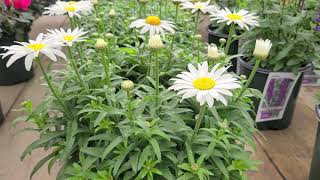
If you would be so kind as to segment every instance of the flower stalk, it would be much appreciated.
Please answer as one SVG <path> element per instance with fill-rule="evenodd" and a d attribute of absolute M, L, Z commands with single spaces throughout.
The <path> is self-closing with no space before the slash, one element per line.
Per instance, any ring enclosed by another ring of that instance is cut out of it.
<path fill-rule="evenodd" d="M 72 56 L 71 46 L 70 48 L 68 45 L 67 49 L 70 63 L 75 72 L 77 77 L 79 81 L 81 86 L 84 88 L 86 88 L 82 79 L 79 72 L 76 64 Z"/>
<path fill-rule="evenodd" d="M 200 11 L 198 11 L 196 15 L 195 24 L 195 26 L 192 39 L 192 46 L 191 47 L 193 48 L 191 48 L 193 52 L 194 46 L 195 36 L 197 31 L 199 18 L 200 16 Z"/>
<path fill-rule="evenodd" d="M 47 83 L 49 88 L 53 95 L 57 100 L 59 105 L 65 112 L 67 116 L 70 120 L 73 120 L 73 115 L 71 111 L 69 109 L 65 104 L 64 102 L 58 93 L 53 86 L 50 79 L 47 74 L 46 71 L 43 66 L 39 57 L 38 56 L 35 60 L 36 64 L 39 66 L 42 73 Z"/>
<path fill-rule="evenodd" d="M 200 111 L 196 120 L 196 124 L 195 125 L 193 134 L 191 138 L 191 142 L 192 142 L 194 138 L 197 134 L 201 125 L 202 120 L 204 116 L 206 108 L 206 105 L 202 105 L 200 108 Z"/>
<path fill-rule="evenodd" d="M 248 88 L 250 85 L 260 65 L 261 61 L 261 59 L 257 59 L 255 63 L 254 67 L 246 83 L 245 84 L 244 88 L 243 86 L 242 88 L 237 99 L 238 100 L 242 96 L 246 89 L 248 89 Z"/>
<path fill-rule="evenodd" d="M 229 30 L 229 33 L 227 41 L 225 50 L 225 54 L 229 54 L 229 52 L 230 46 L 233 40 L 233 36 L 235 33 L 235 23 L 232 23 Z"/>

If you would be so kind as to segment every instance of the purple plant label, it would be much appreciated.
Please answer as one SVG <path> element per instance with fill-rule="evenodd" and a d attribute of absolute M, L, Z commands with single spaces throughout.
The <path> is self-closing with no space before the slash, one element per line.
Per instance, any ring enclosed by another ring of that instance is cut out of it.
<path fill-rule="evenodd" d="M 260 102 L 256 118 L 256 122 L 261 122 L 277 120 L 281 120 L 283 117 L 287 104 L 297 80 L 301 74 L 296 75 L 293 73 L 287 73 L 275 72 L 269 74 L 267 81 L 265 85 L 263 93 L 263 97 Z"/>

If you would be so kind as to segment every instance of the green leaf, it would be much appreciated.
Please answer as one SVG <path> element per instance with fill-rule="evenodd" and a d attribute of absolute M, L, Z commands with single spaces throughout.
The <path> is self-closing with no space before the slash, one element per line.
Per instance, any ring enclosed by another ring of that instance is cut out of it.
<path fill-rule="evenodd" d="M 136 152 L 132 154 L 131 154 L 129 158 L 129 160 L 131 167 L 134 172 L 138 172 L 137 171 L 139 160 L 140 152 Z"/>
<path fill-rule="evenodd" d="M 69 157 L 71 153 L 73 146 L 75 142 L 75 132 L 77 131 L 78 125 L 77 121 L 75 120 L 71 120 L 73 121 L 68 121 L 67 125 L 67 129 L 66 144 L 62 155 L 60 159 L 61 159 L 61 163 L 66 162 Z"/>
<path fill-rule="evenodd" d="M 33 176 L 47 161 L 48 161 L 52 158 L 57 155 L 59 151 L 54 151 L 54 152 L 48 155 L 39 161 L 34 167 L 31 173 L 30 178 L 31 180 Z"/>
<path fill-rule="evenodd" d="M 113 175 L 116 175 L 119 169 L 127 155 L 135 146 L 136 148 L 136 144 L 132 143 L 134 144 L 131 144 L 128 148 L 121 152 L 121 153 L 117 158 L 117 160 L 114 166 L 113 171 Z"/>
<path fill-rule="evenodd" d="M 104 160 L 109 153 L 119 144 L 123 141 L 123 138 L 120 136 L 118 137 L 111 142 L 105 150 L 102 155 L 102 160 Z"/>
<path fill-rule="evenodd" d="M 50 132 L 40 137 L 41 138 L 35 141 L 27 147 L 23 153 L 22 154 L 20 160 L 21 158 L 21 162 L 24 159 L 27 154 L 31 153 L 32 150 L 39 148 L 45 145 L 50 141 L 56 138 L 64 135 L 65 133 L 64 131 L 60 132 L 62 131 L 58 131 L 54 132 Z"/>
<path fill-rule="evenodd" d="M 149 144 L 148 146 L 144 148 L 140 156 L 137 170 L 139 171 L 145 163 L 147 161 L 148 157 L 151 153 L 151 148 Z"/>
<path fill-rule="evenodd" d="M 229 174 L 227 168 L 224 164 L 220 159 L 215 157 L 216 156 L 211 156 L 212 159 L 219 169 L 223 174 L 227 180 L 228 178 L 229 180 Z"/>
<path fill-rule="evenodd" d="M 84 153 L 95 157 L 102 158 L 102 154 L 104 150 L 104 148 L 94 147 L 82 147 L 80 151 Z"/>
<path fill-rule="evenodd" d="M 157 141 L 153 138 L 152 138 L 150 139 L 149 140 L 149 141 L 152 146 L 157 157 L 160 162 L 161 162 L 161 153 L 159 145 Z"/>

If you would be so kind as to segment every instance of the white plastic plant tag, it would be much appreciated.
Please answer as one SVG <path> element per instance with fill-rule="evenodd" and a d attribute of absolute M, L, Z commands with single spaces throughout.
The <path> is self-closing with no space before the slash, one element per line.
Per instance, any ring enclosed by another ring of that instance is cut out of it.
<path fill-rule="evenodd" d="M 262 122 L 282 119 L 289 99 L 293 89 L 297 81 L 301 74 L 300 72 L 298 75 L 291 73 L 274 72 L 269 74 L 263 93 L 263 97 L 260 102 L 256 118 L 256 122 Z"/>

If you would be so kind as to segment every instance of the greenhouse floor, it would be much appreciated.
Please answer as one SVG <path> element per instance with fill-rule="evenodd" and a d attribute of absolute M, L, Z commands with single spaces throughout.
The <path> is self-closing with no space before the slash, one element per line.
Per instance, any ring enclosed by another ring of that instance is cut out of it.
<path fill-rule="evenodd" d="M 254 154 L 254 158 L 263 161 L 257 172 L 249 172 L 250 180 L 279 180 L 283 179 L 290 180 L 308 180 L 309 167 L 312 155 L 317 123 L 314 111 L 314 99 L 315 94 L 320 88 L 312 87 L 303 87 L 300 93 L 295 112 L 293 121 L 291 125 L 288 129 L 279 131 L 262 131 L 261 134 L 256 134 L 255 137 L 257 144 L 256 150 Z M 35 106 L 40 103 L 45 94 L 44 89 L 41 85 L 40 73 L 35 69 L 35 77 L 29 82 L 14 86 L 6 87 L 0 87 L 0 98 L 6 118 L 5 122 L 0 127 L 0 180 L 24 180 L 28 179 L 33 167 L 46 153 L 42 150 L 35 151 L 31 156 L 27 156 L 23 162 L 20 161 L 20 156 L 26 146 L 36 139 L 37 134 L 29 132 L 21 132 L 21 129 L 30 126 L 26 123 L 19 123 L 16 127 L 12 126 L 12 121 L 22 113 L 13 110 L 19 108 L 21 102 L 28 99 L 32 100 Z M 33 37 L 48 28 L 53 27 L 59 27 L 67 25 L 65 18 L 59 18 L 43 17 L 35 22 L 30 36 Z M 56 166 L 50 176 L 47 171 L 47 168 L 42 167 L 32 180 L 54 180 L 57 168 Z M 59 68 L 58 64 L 52 68 Z"/>

